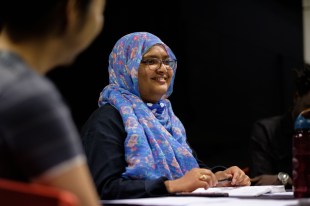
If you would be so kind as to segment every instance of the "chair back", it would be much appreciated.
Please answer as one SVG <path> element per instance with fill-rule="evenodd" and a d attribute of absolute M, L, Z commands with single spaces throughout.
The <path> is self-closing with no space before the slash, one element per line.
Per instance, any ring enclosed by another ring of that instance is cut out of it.
<path fill-rule="evenodd" d="M 72 193 L 68 191 L 63 190 L 49 186 L 32 183 L 28 183 L 20 182 L 4 179 L 0 179 L 0 205 L 3 206 L 63 206 L 78 206 L 78 200 L 76 196 Z"/>

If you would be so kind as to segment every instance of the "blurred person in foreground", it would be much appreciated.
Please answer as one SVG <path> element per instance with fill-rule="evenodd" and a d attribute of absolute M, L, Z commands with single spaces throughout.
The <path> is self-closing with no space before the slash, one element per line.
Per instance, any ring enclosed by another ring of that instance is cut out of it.
<path fill-rule="evenodd" d="M 25 1 L 9 0 L 2 0 L 0 8 L 0 108 L 0 178 L 18 181 L 42 184 L 69 191 L 76 195 L 81 206 L 92 206 L 99 205 L 99 198 L 88 169 L 78 133 L 68 109 L 56 88 L 44 75 L 55 67 L 72 63 L 78 54 L 88 47 L 101 30 L 104 22 L 103 13 L 105 6 L 105 0 L 29 0 Z"/>

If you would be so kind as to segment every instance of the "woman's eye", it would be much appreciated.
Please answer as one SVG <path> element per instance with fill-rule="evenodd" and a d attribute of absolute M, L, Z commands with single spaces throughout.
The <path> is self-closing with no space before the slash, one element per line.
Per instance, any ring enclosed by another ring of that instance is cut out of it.
<path fill-rule="evenodd" d="M 144 61 L 146 62 L 146 64 L 152 65 L 157 64 L 157 61 L 154 59 L 148 59 Z"/>
<path fill-rule="evenodd" d="M 163 61 L 162 61 L 164 65 L 170 65 L 170 60 L 165 60 Z"/>

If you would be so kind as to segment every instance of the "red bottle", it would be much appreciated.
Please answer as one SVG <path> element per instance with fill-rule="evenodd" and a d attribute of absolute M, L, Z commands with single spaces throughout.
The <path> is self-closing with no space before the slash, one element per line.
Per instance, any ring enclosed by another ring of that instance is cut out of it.
<path fill-rule="evenodd" d="M 293 136 L 293 156 L 292 160 L 293 166 L 293 190 L 295 198 L 301 198 L 310 197 L 310 109 L 302 111 L 296 119 L 295 124 L 295 132 Z"/>

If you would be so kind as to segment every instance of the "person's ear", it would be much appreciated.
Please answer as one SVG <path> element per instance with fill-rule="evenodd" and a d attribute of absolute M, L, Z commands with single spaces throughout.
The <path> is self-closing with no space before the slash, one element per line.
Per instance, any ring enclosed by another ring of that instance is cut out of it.
<path fill-rule="evenodd" d="M 78 13 L 76 4 L 77 4 L 76 0 L 67 0 L 66 13 L 66 22 L 67 22 L 66 26 L 67 26 L 66 30 L 68 31 L 72 30 L 71 31 L 75 32 L 76 26 L 78 22 Z"/>

